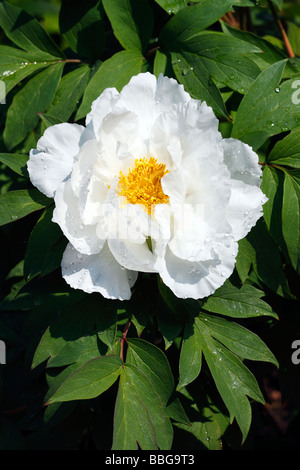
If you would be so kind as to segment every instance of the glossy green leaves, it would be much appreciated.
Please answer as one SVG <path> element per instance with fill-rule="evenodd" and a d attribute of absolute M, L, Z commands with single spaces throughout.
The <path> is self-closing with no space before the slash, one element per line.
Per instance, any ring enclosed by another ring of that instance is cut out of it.
<path fill-rule="evenodd" d="M 120 451 L 138 450 L 178 452 L 209 449 L 237 448 L 244 442 L 247 449 L 256 442 L 263 446 L 262 420 L 265 416 L 266 383 L 270 373 L 294 399 L 299 396 L 299 387 L 290 357 L 290 345 L 300 332 L 298 293 L 300 266 L 300 62 L 298 57 L 289 57 L 272 18 L 272 11 L 251 0 L 105 0 L 46 2 L 26 2 L 26 13 L 13 2 L 0 0 L 0 102 L 0 241 L 2 247 L 0 277 L 0 339 L 8 344 L 8 363 L 0 371 L 0 448 L 81 448 Z M 257 152 L 262 175 L 262 191 L 267 197 L 262 216 L 244 239 L 238 241 L 239 248 L 232 276 L 208 298 L 197 300 L 179 298 L 153 273 L 140 273 L 129 301 L 108 300 L 97 293 L 90 294 L 68 287 L 61 275 L 61 261 L 68 241 L 53 220 L 54 202 L 31 187 L 27 169 L 28 154 L 48 127 L 67 122 L 83 125 L 94 101 L 108 88 L 122 89 L 133 76 L 146 71 L 176 79 L 193 98 L 207 103 L 219 119 L 219 129 L 223 137 L 239 139 Z M 299 52 L 299 8 L 281 0 L 272 0 L 277 15 L 285 13 L 288 37 L 297 56 Z M 288 444 L 289 426 L 284 437 L 284 446 Z"/>
<path fill-rule="evenodd" d="M 52 201 L 48 198 L 35 189 L 31 189 L 29 190 L 20 190 L 10 191 L 1 195 L 0 198 L 0 225 L 4 225 L 8 223 L 13 222 L 19 219 L 24 217 L 33 212 L 41 209 L 51 204 Z"/>
<path fill-rule="evenodd" d="M 254 377 L 241 360 L 245 358 L 258 361 L 277 362 L 273 355 L 260 339 L 248 330 L 235 323 L 210 315 L 200 314 L 193 324 L 187 323 L 183 340 L 180 358 L 180 379 L 178 388 L 185 386 L 197 378 L 201 370 L 202 356 L 203 354 L 217 387 L 229 411 L 231 419 L 236 418 L 245 439 L 251 423 L 251 408 L 246 395 L 260 402 L 264 402 L 260 389 Z"/>

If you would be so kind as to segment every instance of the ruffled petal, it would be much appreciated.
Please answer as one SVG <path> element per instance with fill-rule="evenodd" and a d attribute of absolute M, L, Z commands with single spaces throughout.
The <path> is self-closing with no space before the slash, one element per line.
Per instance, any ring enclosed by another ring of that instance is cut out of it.
<path fill-rule="evenodd" d="M 224 161 L 231 174 L 231 195 L 226 212 L 226 218 L 232 228 L 235 239 L 238 240 L 244 238 L 262 215 L 262 206 L 268 199 L 263 193 L 260 188 L 262 171 L 258 163 L 258 156 L 250 146 L 232 138 L 223 140 L 224 156 Z"/>
<path fill-rule="evenodd" d="M 70 286 L 75 289 L 80 289 L 88 293 L 98 292 L 106 298 L 111 299 L 128 300 L 131 296 L 131 288 L 137 279 L 138 273 L 133 271 L 122 269 L 121 265 L 117 262 L 110 251 L 107 242 L 103 247 L 100 253 L 92 255 L 84 255 L 76 250 L 71 244 L 68 244 L 63 256 L 62 263 L 62 273 L 63 277 Z"/>
<path fill-rule="evenodd" d="M 92 103 L 91 111 L 87 114 L 86 119 L 86 127 L 94 132 L 95 136 L 98 136 L 98 132 L 101 124 L 104 118 L 111 112 L 113 107 L 118 100 L 119 96 L 119 92 L 114 88 L 109 88 L 104 90 L 102 94 Z"/>
<path fill-rule="evenodd" d="M 28 170 L 32 184 L 36 186 L 39 190 L 49 197 L 53 197 L 58 185 L 68 177 L 72 169 L 74 158 L 78 153 L 83 142 L 91 137 L 90 131 L 86 131 L 85 127 L 75 124 L 62 123 L 49 127 L 41 138 L 37 141 L 37 148 L 30 151 L 30 157 L 27 164 Z"/>
<path fill-rule="evenodd" d="M 156 105 L 159 105 L 160 109 L 160 113 L 168 109 L 174 105 L 187 102 L 191 99 L 190 95 L 184 89 L 183 85 L 178 83 L 175 79 L 164 76 L 160 74 L 157 81 L 157 86 L 155 94 L 155 99 Z"/>
<path fill-rule="evenodd" d="M 184 298 L 200 299 L 209 296 L 229 278 L 234 269 L 238 246 L 236 242 L 232 240 L 228 240 L 227 246 L 221 245 L 214 258 L 206 261 L 192 262 L 176 257 L 172 252 L 169 247 L 166 248 L 165 255 L 163 259 L 158 260 L 157 265 L 161 277 L 163 281 L 174 293 L 177 297 Z"/>
<path fill-rule="evenodd" d="M 70 179 L 58 186 L 55 196 L 55 208 L 53 212 L 53 221 L 59 224 L 64 234 L 76 249 L 80 252 L 88 255 L 98 253 L 102 248 L 105 240 L 97 238 L 96 225 L 85 225 L 82 220 L 80 215 L 78 198 L 77 198 L 72 189 Z"/>
<path fill-rule="evenodd" d="M 205 104 L 195 100 L 191 100 L 183 103 L 174 104 L 170 107 L 165 109 L 158 114 L 152 126 L 150 138 L 150 153 L 156 155 L 159 160 L 167 165 L 168 169 L 179 168 L 184 159 L 197 158 L 198 165 L 205 160 L 216 163 L 223 163 L 223 149 L 221 145 L 222 137 L 218 130 L 218 121 L 211 108 Z M 213 153 L 214 159 L 213 162 L 209 159 Z"/>
<path fill-rule="evenodd" d="M 231 225 L 233 234 L 236 240 L 244 238 L 262 215 L 262 206 L 268 199 L 257 186 L 248 185 L 241 181 L 236 180 L 232 182 L 231 196 L 226 212 L 226 218 L 229 224 Z"/>
<path fill-rule="evenodd" d="M 103 159 L 114 159 L 123 160 L 128 159 L 132 162 L 132 158 L 136 158 L 145 153 L 147 149 L 140 138 L 140 124 L 135 113 L 132 112 L 125 109 L 116 108 L 106 116 L 101 125 L 98 132 L 101 145 L 100 149 L 102 154 Z"/>
<path fill-rule="evenodd" d="M 156 77 L 149 73 L 145 73 L 132 77 L 128 84 L 121 91 L 117 106 L 132 112 L 137 115 L 140 126 L 140 135 L 142 140 L 149 140 L 150 131 L 154 121 L 156 113 L 155 108 L 155 97 L 157 82 Z"/>
<path fill-rule="evenodd" d="M 196 128 L 210 133 L 212 132 L 217 134 L 219 123 L 211 107 L 204 102 L 198 100 L 192 99 L 187 103 L 185 114 L 185 119 L 186 125 L 192 129 Z"/>
<path fill-rule="evenodd" d="M 183 163 L 181 167 L 169 173 L 163 177 L 161 182 L 164 191 L 169 197 L 171 216 L 171 231 L 172 235 L 169 246 L 175 256 L 192 261 L 198 261 L 212 259 L 212 251 L 222 240 L 231 235 L 232 231 L 230 224 L 225 220 L 226 209 L 231 193 L 229 182 L 229 172 L 221 161 L 217 161 L 218 147 L 212 147 L 215 151 L 216 159 L 211 165 L 209 159 L 204 166 L 200 156 L 191 154 Z M 199 148 L 201 153 L 201 142 L 199 142 Z"/>
<path fill-rule="evenodd" d="M 222 139 L 222 144 L 224 151 L 224 161 L 230 172 L 232 178 L 242 181 L 247 184 L 254 185 L 260 187 L 261 183 L 262 170 L 258 163 L 258 156 L 249 145 L 233 138 Z"/>

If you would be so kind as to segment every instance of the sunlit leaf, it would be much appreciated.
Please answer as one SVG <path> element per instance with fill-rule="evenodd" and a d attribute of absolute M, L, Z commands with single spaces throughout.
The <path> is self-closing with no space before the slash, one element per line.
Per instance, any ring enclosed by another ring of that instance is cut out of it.
<path fill-rule="evenodd" d="M 61 76 L 64 65 L 62 62 L 49 67 L 36 75 L 15 95 L 7 114 L 6 124 L 4 132 L 4 139 L 6 146 L 10 149 L 17 146 L 36 125 L 39 119 L 37 112 L 43 113 L 48 108 L 52 101 L 56 92 Z"/>
<path fill-rule="evenodd" d="M 8 223 L 13 222 L 35 211 L 42 209 L 47 206 L 51 204 L 52 200 L 41 194 L 38 190 L 34 189 L 28 190 L 20 190 L 10 191 L 0 196 L 0 226 Z"/>
<path fill-rule="evenodd" d="M 103 5 L 111 23 L 115 35 L 124 48 L 130 50 L 137 50 L 143 52 L 147 47 L 152 34 L 153 22 L 153 15 L 148 0 L 103 0 Z"/>

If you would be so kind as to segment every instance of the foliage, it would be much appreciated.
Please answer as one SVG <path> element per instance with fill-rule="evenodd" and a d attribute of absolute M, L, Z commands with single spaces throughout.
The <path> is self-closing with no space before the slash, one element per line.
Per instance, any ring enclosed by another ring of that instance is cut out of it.
<path fill-rule="evenodd" d="M 299 298 L 300 160 L 300 60 L 295 54 L 300 54 L 300 2 L 239 0 L 93 0 L 86 2 L 71 0 L 40 2 L 0 0 L 0 78 L 6 89 L 6 103 L 0 104 L 0 225 L 1 255 L 0 278 L 0 338 L 7 346 L 6 364 L 0 365 L 0 449 L 87 449 L 144 450 L 296 448 L 298 441 L 294 430 L 299 418 L 299 372 L 291 360 L 291 344 L 300 334 Z M 66 242 L 58 226 L 52 222 L 53 202 L 31 186 L 26 169 L 28 154 L 48 126 L 65 121 L 83 123 L 93 101 L 108 86 L 121 90 L 133 75 L 146 70 L 176 78 L 194 98 L 206 101 L 218 115 L 222 135 L 239 138 L 257 151 L 263 168 L 262 189 L 269 199 L 265 205 L 263 217 L 247 237 L 240 242 L 236 268 L 230 279 L 210 297 L 201 302 L 176 298 L 154 275 L 140 274 L 131 301 L 118 302 L 72 289 L 61 279 L 60 263 Z M 282 398 L 292 407 L 286 432 L 282 434 L 267 424 L 269 396 L 264 384 L 274 376 L 279 381 Z M 281 36 L 275 19 L 288 28 L 288 34 Z"/>

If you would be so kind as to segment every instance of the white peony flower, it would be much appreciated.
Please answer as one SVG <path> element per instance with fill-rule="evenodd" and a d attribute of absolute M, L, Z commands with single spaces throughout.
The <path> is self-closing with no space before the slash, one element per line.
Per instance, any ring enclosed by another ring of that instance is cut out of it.
<path fill-rule="evenodd" d="M 86 127 L 76 124 L 63 123 L 48 128 L 30 153 L 28 169 L 33 185 L 56 202 L 52 220 L 59 224 L 69 243 L 62 258 L 62 275 L 70 286 L 89 292 L 100 292 L 105 298 L 128 300 L 139 271 L 158 273 L 163 281 L 178 297 L 199 299 L 211 295 L 233 273 L 238 247 L 237 241 L 246 235 L 262 215 L 262 206 L 267 200 L 260 188 L 261 174 L 257 156 L 249 146 L 233 138 L 223 139 L 218 130 L 218 121 L 210 107 L 206 103 L 193 99 L 176 80 L 161 76 L 157 79 L 151 73 L 141 73 L 130 80 L 120 93 L 114 88 L 107 89 L 93 102 L 91 111 L 86 118 Z"/>

